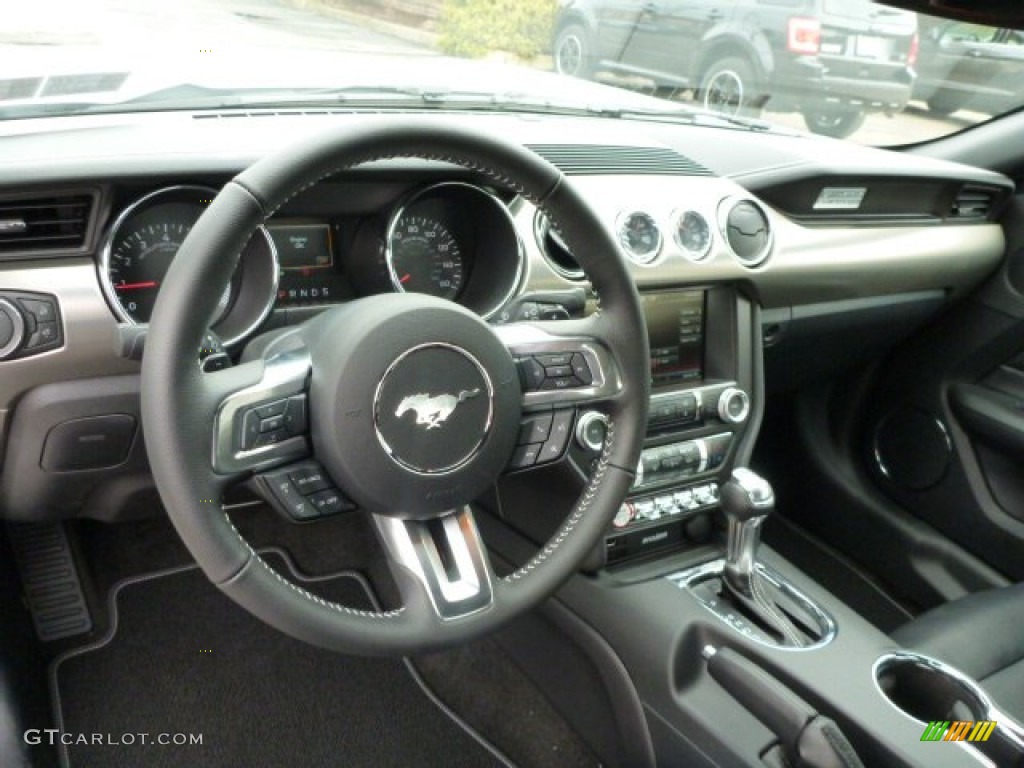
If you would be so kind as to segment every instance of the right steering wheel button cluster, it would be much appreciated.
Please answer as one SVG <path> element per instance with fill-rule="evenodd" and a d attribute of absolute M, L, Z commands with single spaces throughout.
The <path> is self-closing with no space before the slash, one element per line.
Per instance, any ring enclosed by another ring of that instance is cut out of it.
<path fill-rule="evenodd" d="M 589 385 L 593 382 L 593 374 L 585 357 L 581 353 L 563 352 L 537 355 L 532 357 L 521 358 L 516 361 L 524 391 L 561 390 L 581 387 Z"/>
<path fill-rule="evenodd" d="M 322 467 L 314 462 L 304 462 L 256 476 L 258 487 L 265 491 L 262 495 L 270 500 L 273 506 L 294 521 L 307 521 L 354 510 L 356 505 L 335 488 Z"/>

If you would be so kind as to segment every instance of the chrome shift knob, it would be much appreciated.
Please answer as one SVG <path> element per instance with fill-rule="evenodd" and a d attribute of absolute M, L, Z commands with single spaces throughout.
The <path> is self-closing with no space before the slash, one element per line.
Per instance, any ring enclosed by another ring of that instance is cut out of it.
<path fill-rule="evenodd" d="M 723 573 L 723 578 L 731 589 L 744 596 L 751 596 L 751 579 L 759 546 L 761 525 L 774 508 L 774 493 L 770 484 L 758 475 L 746 468 L 736 468 L 729 480 L 723 484 L 720 494 L 721 506 L 728 522 L 726 557 Z"/>

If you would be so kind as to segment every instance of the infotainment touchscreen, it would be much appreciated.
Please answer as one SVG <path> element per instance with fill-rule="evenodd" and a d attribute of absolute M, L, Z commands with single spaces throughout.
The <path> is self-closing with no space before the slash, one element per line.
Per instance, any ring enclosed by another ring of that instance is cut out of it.
<path fill-rule="evenodd" d="M 650 345 L 652 382 L 654 388 L 676 386 L 682 383 L 702 380 L 704 373 L 704 337 L 705 293 L 701 290 L 658 292 L 643 294 L 642 298 Z"/>

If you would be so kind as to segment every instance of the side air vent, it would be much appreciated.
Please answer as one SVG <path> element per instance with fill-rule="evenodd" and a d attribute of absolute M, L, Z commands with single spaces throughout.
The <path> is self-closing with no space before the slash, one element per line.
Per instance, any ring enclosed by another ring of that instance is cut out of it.
<path fill-rule="evenodd" d="M 585 279 L 585 273 L 556 229 L 552 227 L 550 221 L 543 212 L 538 211 L 535 218 L 534 225 L 536 239 L 541 252 L 545 259 L 555 272 L 568 280 L 579 281 Z"/>
<path fill-rule="evenodd" d="M 0 200 L 0 254 L 11 254 L 19 252 L 59 251 L 71 251 L 79 249 L 84 245 L 94 202 L 94 195 L 90 193 L 32 197 L 15 200 Z"/>
<path fill-rule="evenodd" d="M 683 176 L 712 176 L 711 171 L 692 160 L 668 148 L 604 145 L 534 144 L 526 146 L 569 175 L 660 175 Z"/>
<path fill-rule="evenodd" d="M 969 185 L 965 185 L 960 190 L 951 206 L 949 218 L 959 220 L 983 220 L 988 218 L 993 204 L 994 194 L 991 189 Z"/>
<path fill-rule="evenodd" d="M 724 201 L 720 208 L 720 228 L 731 250 L 739 262 L 748 267 L 753 267 L 762 263 L 769 255 L 772 247 L 773 235 L 770 222 L 764 210 L 752 200 L 739 198 L 731 198 Z"/>

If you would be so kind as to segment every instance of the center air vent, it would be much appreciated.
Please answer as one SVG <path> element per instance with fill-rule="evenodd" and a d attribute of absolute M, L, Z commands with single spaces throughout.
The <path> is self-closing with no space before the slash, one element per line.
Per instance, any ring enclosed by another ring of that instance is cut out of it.
<path fill-rule="evenodd" d="M 746 199 L 726 199 L 720 209 L 722 213 L 720 221 L 722 233 L 737 259 L 746 266 L 751 267 L 762 263 L 768 256 L 771 250 L 773 235 L 768 217 L 764 210 L 754 201 Z"/>
<path fill-rule="evenodd" d="M 961 220 L 983 220 L 988 218 L 992 207 L 994 194 L 992 190 L 980 187 L 965 185 L 957 195 L 951 207 L 949 218 Z"/>
<path fill-rule="evenodd" d="M 709 176 L 713 174 L 707 168 L 669 148 L 608 145 L 534 144 L 527 147 L 569 175 L 660 175 L 683 176 Z"/>
<path fill-rule="evenodd" d="M 585 279 L 585 273 L 556 229 L 552 227 L 550 221 L 542 211 L 538 211 L 535 218 L 534 225 L 536 238 L 542 254 L 554 271 L 569 280 L 577 281 Z"/>
<path fill-rule="evenodd" d="M 91 193 L 54 196 L 43 196 L 13 200 L 0 200 L 0 254 L 12 254 L 22 252 L 34 254 L 43 251 L 57 251 L 64 252 L 77 250 L 84 245 L 94 199 Z"/>

